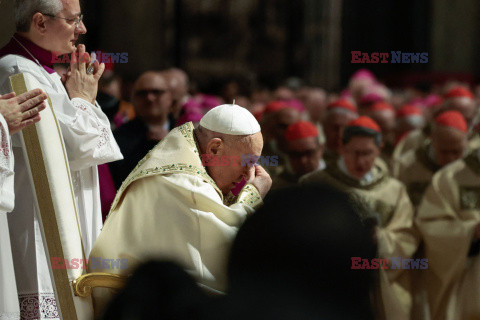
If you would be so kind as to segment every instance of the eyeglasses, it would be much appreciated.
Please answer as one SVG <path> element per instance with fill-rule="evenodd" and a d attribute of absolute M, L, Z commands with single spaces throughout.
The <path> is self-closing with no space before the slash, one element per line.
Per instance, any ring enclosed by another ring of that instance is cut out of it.
<path fill-rule="evenodd" d="M 78 29 L 81 22 L 82 22 L 84 15 L 82 14 L 74 18 L 69 18 L 59 17 L 54 15 L 46 14 L 42 13 L 43 15 L 48 16 L 52 18 L 57 18 L 65 20 L 70 23 L 75 23 L 75 28 Z"/>
<path fill-rule="evenodd" d="M 161 96 L 167 92 L 167 90 L 157 89 L 147 89 L 143 90 L 139 90 L 135 92 L 136 97 L 145 98 L 150 94 L 152 94 L 157 98 Z"/>

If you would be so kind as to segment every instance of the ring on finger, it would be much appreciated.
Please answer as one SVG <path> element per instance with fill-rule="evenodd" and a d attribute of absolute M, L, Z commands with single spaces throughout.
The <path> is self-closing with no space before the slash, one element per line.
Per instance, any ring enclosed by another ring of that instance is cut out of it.
<path fill-rule="evenodd" d="M 92 75 L 94 71 L 94 65 L 92 64 L 90 64 L 87 69 L 86 72 L 88 75 Z"/>

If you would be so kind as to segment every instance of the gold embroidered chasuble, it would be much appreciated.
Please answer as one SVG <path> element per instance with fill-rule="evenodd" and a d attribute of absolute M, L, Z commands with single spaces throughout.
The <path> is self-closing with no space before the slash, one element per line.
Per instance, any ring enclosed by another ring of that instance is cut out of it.
<path fill-rule="evenodd" d="M 174 129 L 140 161 L 124 182 L 117 194 L 102 231 L 90 254 L 89 272 L 106 272 L 126 275 L 131 274 L 135 266 L 151 258 L 172 260 L 180 264 L 203 286 L 220 291 L 225 290 L 226 280 L 226 265 L 229 249 L 238 229 L 248 214 L 253 213 L 258 206 L 262 204 L 262 200 L 255 186 L 247 184 L 236 197 L 230 194 L 225 198 L 203 166 L 193 132 L 194 126 L 190 122 Z M 110 293 L 103 289 L 94 289 L 96 315 L 110 297 Z M 92 263 L 96 259 L 126 259 L 128 268 L 102 264 L 99 266 Z"/>

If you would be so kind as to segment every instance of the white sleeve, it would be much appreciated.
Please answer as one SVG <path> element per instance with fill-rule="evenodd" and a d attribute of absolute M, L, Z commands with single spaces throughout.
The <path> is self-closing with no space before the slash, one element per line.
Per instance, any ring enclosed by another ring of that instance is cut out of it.
<path fill-rule="evenodd" d="M 52 103 L 64 140 L 70 166 L 72 170 L 77 171 L 105 163 L 123 159 L 120 150 L 113 136 L 108 119 L 98 105 L 96 106 L 82 99 L 76 98 L 70 99 L 62 83 L 58 74 L 47 75 L 34 62 L 19 56 L 9 55 L 0 59 L 0 93 L 12 92 L 8 76 L 19 73 L 30 73 L 41 85 L 41 89 L 47 93 Z"/>
<path fill-rule="evenodd" d="M 13 210 L 14 204 L 14 166 L 13 155 L 7 123 L 0 113 L 0 212 L 9 212 Z"/>
<path fill-rule="evenodd" d="M 190 265 L 195 267 L 186 267 L 196 274 L 200 283 L 210 289 L 221 291 L 225 290 L 226 284 L 226 269 L 228 254 L 237 232 L 249 214 L 253 214 L 256 202 L 250 193 L 257 194 L 253 191 L 249 193 L 249 197 L 244 196 L 234 204 L 229 206 L 223 204 L 220 196 L 212 185 L 204 181 L 199 177 L 186 174 L 173 174 L 169 176 L 163 176 L 164 180 L 172 184 L 168 193 L 172 195 L 182 193 L 183 195 L 174 200 L 160 197 L 161 201 L 177 201 L 182 203 L 174 204 L 176 208 L 185 208 L 176 215 L 176 221 L 183 225 L 173 224 L 168 227 L 174 229 L 183 228 L 182 236 L 190 248 L 188 254 L 182 253 L 182 257 L 188 256 L 191 261 L 196 261 Z M 156 187 L 149 186 L 150 190 Z"/>
<path fill-rule="evenodd" d="M 100 108 L 80 98 L 73 98 L 71 101 L 67 95 L 59 93 L 48 93 L 51 99 L 55 110 L 55 113 L 60 124 L 71 169 L 74 170 L 80 170 L 105 163 L 123 159 L 123 157 L 111 131 L 109 120 Z"/>
<path fill-rule="evenodd" d="M 219 221 L 221 225 L 237 228 L 242 224 L 248 215 L 253 213 L 262 202 L 258 192 L 252 185 L 246 185 L 242 190 L 236 200 L 232 205 L 228 206 L 223 203 L 219 195 L 212 185 L 203 181 L 200 177 L 186 174 L 172 174 L 161 177 L 184 190 L 185 194 L 184 199 L 191 201 L 191 206 L 197 214 L 201 213 L 205 216 L 209 216 L 213 219 Z M 246 194 L 250 188 L 252 189 L 250 193 Z"/>

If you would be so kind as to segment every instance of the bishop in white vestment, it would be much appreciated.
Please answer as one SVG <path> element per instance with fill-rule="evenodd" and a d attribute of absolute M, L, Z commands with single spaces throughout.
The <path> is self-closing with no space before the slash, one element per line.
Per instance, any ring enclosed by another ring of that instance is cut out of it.
<path fill-rule="evenodd" d="M 121 159 L 121 153 L 111 131 L 109 121 L 98 105 L 80 98 L 70 98 L 59 75 L 52 70 L 52 53 L 16 33 L 9 43 L 0 50 L 0 93 L 6 93 L 11 91 L 9 76 L 19 73 L 30 73 L 42 86 L 43 91 L 47 93 L 51 102 L 61 129 L 68 157 L 73 187 L 78 209 L 78 215 L 85 257 L 87 257 L 102 227 L 102 222 L 97 165 Z M 23 151 L 21 134 L 12 135 L 13 151 L 15 158 L 15 187 L 16 201 L 14 210 L 9 218 L 14 264 L 22 318 L 29 319 L 59 319 L 53 287 L 49 271 L 50 259 L 46 257 L 36 202 L 29 176 L 29 171 Z"/>

